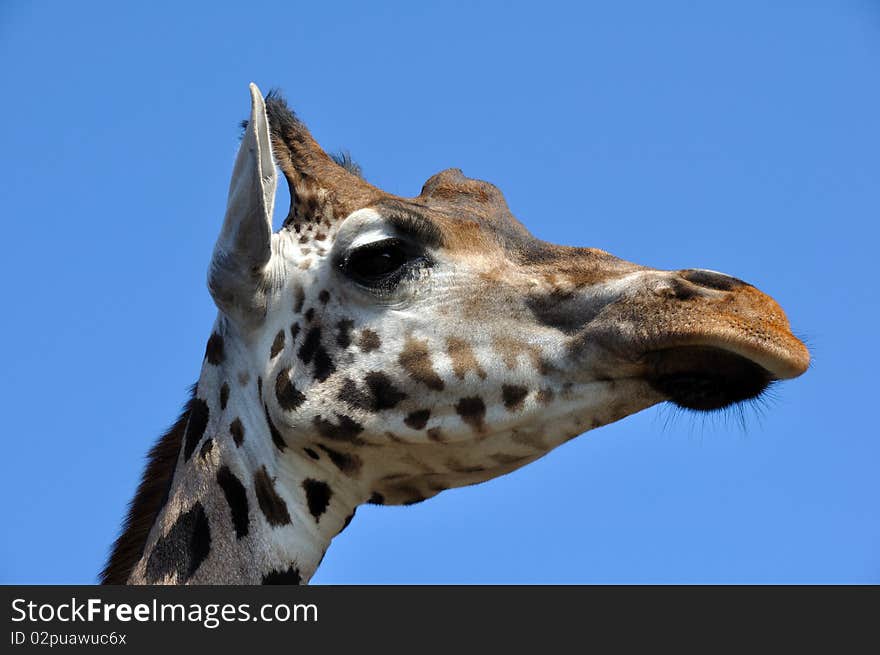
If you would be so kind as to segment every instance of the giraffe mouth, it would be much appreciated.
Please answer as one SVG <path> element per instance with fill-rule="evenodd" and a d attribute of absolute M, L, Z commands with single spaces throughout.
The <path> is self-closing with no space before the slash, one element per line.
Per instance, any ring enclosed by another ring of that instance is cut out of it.
<path fill-rule="evenodd" d="M 668 348 L 649 352 L 643 357 L 648 369 L 646 381 L 678 407 L 700 411 L 713 411 L 759 397 L 777 377 L 764 367 L 748 358 L 718 347 L 697 345 Z"/>

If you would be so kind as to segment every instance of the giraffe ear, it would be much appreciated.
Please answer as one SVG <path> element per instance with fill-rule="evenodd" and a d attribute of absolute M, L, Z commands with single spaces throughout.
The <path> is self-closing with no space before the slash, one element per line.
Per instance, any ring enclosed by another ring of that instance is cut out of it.
<path fill-rule="evenodd" d="M 274 91 L 267 96 L 266 103 L 271 132 L 272 143 L 277 163 L 287 182 L 290 193 L 291 205 L 283 227 L 293 229 L 298 235 L 301 243 L 317 238 L 354 211 L 388 195 L 367 182 L 349 166 L 343 166 L 327 154 L 315 140 L 305 125 L 288 106 L 281 93 Z"/>
<path fill-rule="evenodd" d="M 215 246 L 208 276 L 208 286 L 219 308 L 229 314 L 252 315 L 266 309 L 259 296 L 260 280 L 271 255 L 272 218 L 277 181 L 264 99 L 256 84 L 250 84 L 251 114 L 235 162 L 229 189 L 226 214 L 221 232 Z"/>

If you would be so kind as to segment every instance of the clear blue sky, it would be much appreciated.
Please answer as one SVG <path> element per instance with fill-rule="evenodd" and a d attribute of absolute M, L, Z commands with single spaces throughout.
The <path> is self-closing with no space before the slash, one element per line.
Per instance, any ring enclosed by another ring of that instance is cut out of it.
<path fill-rule="evenodd" d="M 590 433 L 514 474 L 407 508 L 365 507 L 329 552 L 313 582 L 880 582 L 880 432 L 877 428 L 878 223 L 880 216 L 880 4 L 871 1 L 801 2 L 377 3 L 211 3 L 7 2 L 0 4 L 0 85 L 3 319 L 0 323 L 2 428 L 0 582 L 94 582 L 141 473 L 144 453 L 174 418 L 198 372 L 215 310 L 205 287 L 206 265 L 221 222 L 240 120 L 248 113 L 247 82 L 281 88 L 326 149 L 349 148 L 371 181 L 393 193 L 413 196 L 431 174 L 451 165 L 499 185 L 517 216 L 538 236 L 559 243 L 600 247 L 626 259 L 659 268 L 707 267 L 743 277 L 777 298 L 814 352 L 814 366 L 803 378 L 778 387 L 763 416 L 747 410 L 745 430 L 734 417 L 702 419 L 658 407 Z"/>

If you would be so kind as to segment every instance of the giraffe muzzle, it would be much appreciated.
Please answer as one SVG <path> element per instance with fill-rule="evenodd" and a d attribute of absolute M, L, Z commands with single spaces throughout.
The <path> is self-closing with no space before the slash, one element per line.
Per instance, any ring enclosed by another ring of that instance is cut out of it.
<path fill-rule="evenodd" d="M 689 409 L 710 411 L 758 397 L 775 381 L 797 377 L 808 369 L 810 358 L 807 348 L 791 332 L 786 315 L 774 300 L 753 286 L 736 278 L 712 271 L 688 269 L 664 275 L 665 285 L 652 288 L 652 295 L 660 299 L 663 311 L 656 311 L 647 323 L 650 336 L 642 360 L 647 369 L 646 380 L 675 404 Z"/>
<path fill-rule="evenodd" d="M 606 286 L 602 303 L 593 302 L 585 323 L 573 334 L 572 353 L 587 352 L 591 346 L 598 346 L 608 354 L 609 368 L 619 375 L 642 378 L 671 402 L 689 409 L 710 411 L 758 397 L 773 382 L 799 376 L 809 368 L 810 356 L 805 345 L 792 334 L 787 317 L 776 301 L 753 286 L 736 278 L 706 270 L 657 271 L 645 269 L 614 281 Z M 594 299 L 604 294 L 593 292 Z"/>

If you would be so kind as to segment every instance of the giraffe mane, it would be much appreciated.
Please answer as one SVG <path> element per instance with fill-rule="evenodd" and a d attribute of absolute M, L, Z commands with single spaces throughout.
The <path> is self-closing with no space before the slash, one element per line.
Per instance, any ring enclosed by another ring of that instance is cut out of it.
<path fill-rule="evenodd" d="M 126 584 L 132 570 L 142 556 L 150 530 L 167 501 L 179 452 L 195 394 L 195 384 L 190 390 L 190 395 L 179 417 L 169 430 L 157 440 L 147 455 L 147 465 L 134 497 L 129 504 L 128 511 L 119 536 L 113 544 L 108 562 L 99 575 L 101 584 Z"/>

